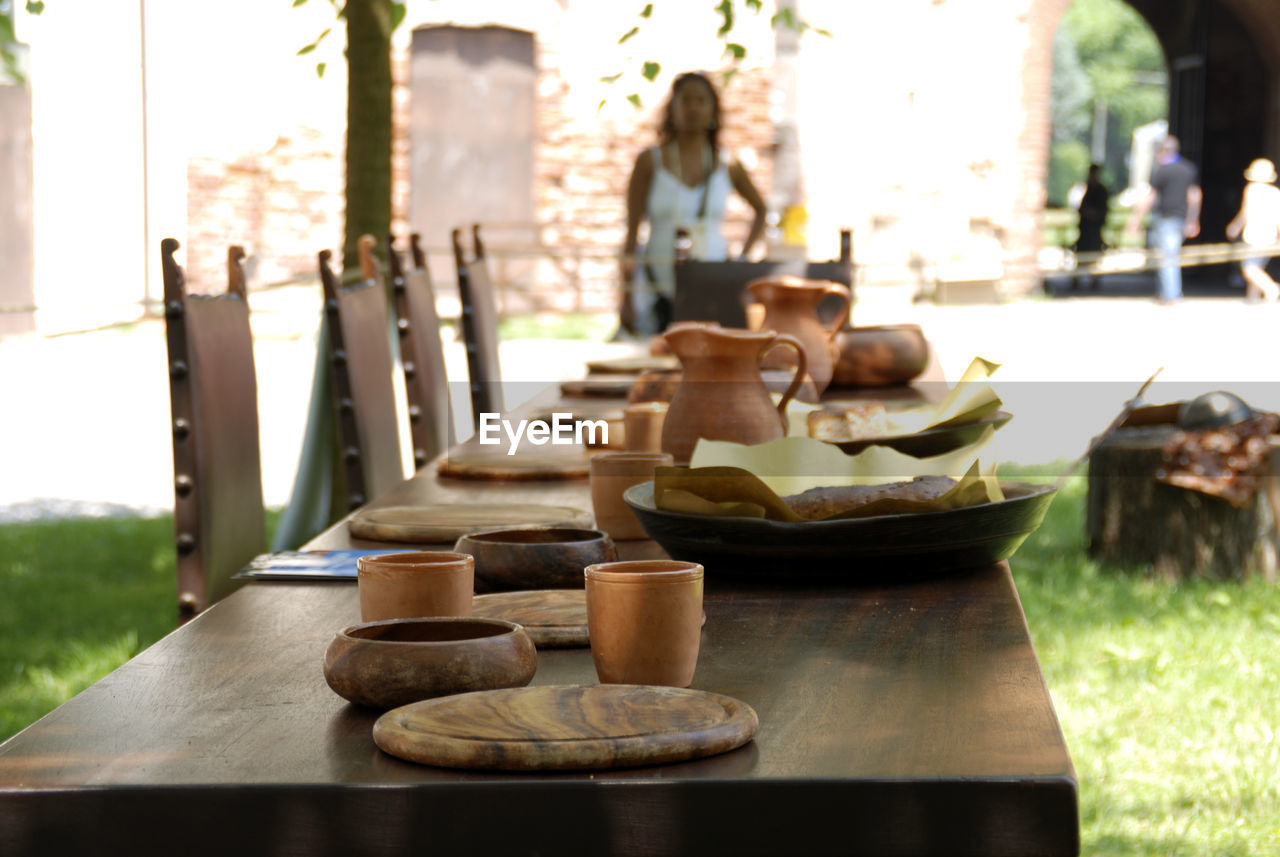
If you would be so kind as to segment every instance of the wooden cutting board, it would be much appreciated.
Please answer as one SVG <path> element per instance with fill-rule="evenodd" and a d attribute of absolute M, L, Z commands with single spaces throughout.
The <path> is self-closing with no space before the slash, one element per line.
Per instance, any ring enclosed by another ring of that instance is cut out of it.
<path fill-rule="evenodd" d="M 449 504 L 381 507 L 357 512 L 349 522 L 349 532 L 354 537 L 380 541 L 437 544 L 454 542 L 463 535 L 488 529 L 527 526 L 556 526 L 579 527 L 590 526 L 593 519 L 589 513 L 572 507 L 513 503 L 488 504 Z"/>
<path fill-rule="evenodd" d="M 522 625 L 537 648 L 558 648 L 587 647 L 589 643 L 585 590 L 557 589 L 494 593 L 476 596 L 473 600 L 473 617 L 501 619 Z"/>
<path fill-rule="evenodd" d="M 439 460 L 437 471 L 441 477 L 470 480 L 518 481 L 585 479 L 589 477 L 589 462 L 584 447 L 575 446 L 569 447 L 531 447 L 527 450 L 518 450 L 512 456 L 500 450 L 461 449 L 450 453 Z"/>
<path fill-rule="evenodd" d="M 727 696 L 692 689 L 628 685 L 540 686 L 476 692 L 422 701 L 388 711 L 375 722 L 373 740 L 382 751 L 407 760 L 440 767 L 500 770 L 596 770 L 675 762 L 719 754 L 738 747 L 751 740 L 758 728 L 758 716 L 749 705 Z"/>

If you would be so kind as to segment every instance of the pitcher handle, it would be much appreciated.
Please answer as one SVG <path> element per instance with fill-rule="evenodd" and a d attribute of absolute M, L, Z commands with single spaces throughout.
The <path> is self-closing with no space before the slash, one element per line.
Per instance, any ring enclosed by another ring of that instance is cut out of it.
<path fill-rule="evenodd" d="M 779 345 L 788 345 L 796 351 L 798 358 L 796 373 L 777 406 L 777 410 L 785 431 L 788 425 L 786 413 L 786 406 L 795 397 L 804 381 L 807 371 L 807 359 L 803 346 L 797 338 L 788 334 L 776 334 L 759 353 L 761 359 L 773 348 Z"/>
<path fill-rule="evenodd" d="M 835 321 L 828 329 L 828 339 L 833 340 L 843 325 L 848 320 L 851 310 L 852 293 L 850 288 L 840 283 L 830 282 L 825 289 L 825 294 L 835 294 L 842 298 L 842 308 Z"/>

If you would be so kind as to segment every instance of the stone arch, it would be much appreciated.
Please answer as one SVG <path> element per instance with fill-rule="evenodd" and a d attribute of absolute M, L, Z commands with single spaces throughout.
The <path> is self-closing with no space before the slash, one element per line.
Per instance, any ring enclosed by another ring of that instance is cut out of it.
<path fill-rule="evenodd" d="M 1126 0 L 1153 28 L 1171 67 L 1171 122 L 1191 141 L 1189 155 L 1199 162 L 1206 190 L 1202 240 L 1222 241 L 1222 228 L 1233 213 L 1242 183 L 1240 172 L 1253 157 L 1264 156 L 1280 161 L 1280 22 L 1271 0 Z M 1020 192 L 1014 208 L 1021 214 L 1036 215 L 1043 207 L 1049 147 L 1049 95 L 1052 72 L 1052 38 L 1071 0 L 1032 0 L 1024 59 L 1023 103 L 1025 122 L 1018 150 L 1024 154 L 1020 169 Z M 1199 118 L 1178 117 L 1172 66 L 1194 64 L 1197 54 L 1205 65 L 1204 108 Z M 1039 247 L 1038 233 L 1018 235 L 1028 246 Z M 1039 229 L 1039 216 L 1027 216 L 1018 219 Z"/>

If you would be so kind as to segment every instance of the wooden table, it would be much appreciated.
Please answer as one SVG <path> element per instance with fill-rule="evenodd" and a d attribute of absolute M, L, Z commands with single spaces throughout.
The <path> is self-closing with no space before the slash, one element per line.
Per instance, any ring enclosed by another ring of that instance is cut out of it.
<path fill-rule="evenodd" d="M 378 713 L 349 706 L 326 686 L 321 658 L 335 631 L 360 619 L 353 583 L 252 582 L 0 747 L 0 855 L 107 854 L 682 854 L 1075 855 L 1079 850 L 1077 787 L 1069 755 L 1036 659 L 1008 566 L 1001 564 L 930 581 L 870 588 L 733 583 L 708 570 L 705 630 L 694 687 L 735 696 L 757 709 L 761 726 L 754 741 L 733 752 L 700 761 L 612 772 L 512 774 L 449 771 L 402 762 L 377 750 L 369 733 Z M 509 500 L 589 507 L 586 482 L 486 483 L 439 480 L 428 470 L 377 503 Z M 596 681 L 588 649 L 541 651 L 535 684 L 590 684 Z M 341 523 L 314 541 L 314 547 L 356 546 Z M 623 556 L 659 556 L 662 550 L 648 542 L 623 543 Z"/>

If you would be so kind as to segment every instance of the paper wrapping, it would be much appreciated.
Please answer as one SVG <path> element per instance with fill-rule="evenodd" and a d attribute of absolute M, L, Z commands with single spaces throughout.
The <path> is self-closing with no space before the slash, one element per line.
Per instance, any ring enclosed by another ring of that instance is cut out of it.
<path fill-rule="evenodd" d="M 879 499 L 847 511 L 820 518 L 808 519 L 801 517 L 765 481 L 743 468 L 724 466 L 697 468 L 663 467 L 655 471 L 654 493 L 655 505 L 662 510 L 701 515 L 749 517 L 786 522 L 800 522 L 806 520 L 832 520 L 947 510 L 1005 499 L 996 479 L 982 475 L 977 460 L 945 494 L 927 501 L 892 497 Z"/>
<path fill-rule="evenodd" d="M 976 421 L 1001 409 L 1002 401 L 988 382 L 990 377 L 1001 365 L 975 356 L 959 381 L 942 401 L 922 404 L 901 410 L 886 413 L 887 430 L 885 436 L 905 435 L 932 428 L 960 425 Z M 813 404 L 792 400 L 787 406 L 788 436 L 808 437 L 807 417 L 810 412 L 822 408 Z"/>

